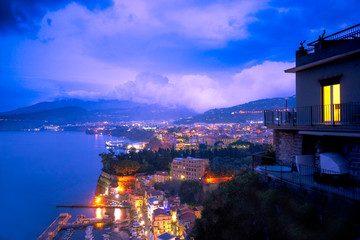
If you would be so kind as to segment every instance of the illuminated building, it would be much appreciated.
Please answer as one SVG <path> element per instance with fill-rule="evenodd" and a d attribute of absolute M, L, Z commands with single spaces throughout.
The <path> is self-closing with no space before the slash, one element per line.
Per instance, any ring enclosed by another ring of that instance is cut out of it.
<path fill-rule="evenodd" d="M 172 180 L 201 180 L 205 171 L 206 167 L 208 167 L 209 163 L 209 159 L 203 159 L 188 157 L 186 158 L 174 158 L 171 164 L 171 174 Z"/>
<path fill-rule="evenodd" d="M 165 183 L 165 181 L 169 181 L 169 177 L 170 177 L 168 173 L 163 171 L 157 171 L 154 175 L 154 181 L 157 183 Z"/>
<path fill-rule="evenodd" d="M 118 185 L 117 190 L 119 193 L 123 193 L 129 191 L 133 191 L 135 188 L 135 175 L 131 176 L 117 176 L 118 182 L 117 181 Z"/>
<path fill-rule="evenodd" d="M 153 231 L 155 236 L 157 236 L 163 233 L 168 232 L 170 233 L 172 229 L 171 230 L 172 224 L 171 225 L 172 217 L 166 210 L 162 209 L 158 208 L 160 209 L 155 209 L 153 213 L 153 221 L 152 219 L 153 225 Z"/>
<path fill-rule="evenodd" d="M 319 40 L 309 43 L 307 49 L 301 44 L 299 49 L 296 53 L 296 63 L 295 67 L 285 70 L 286 73 L 296 73 L 296 108 L 287 109 L 287 98 L 284 102 L 284 110 L 264 111 L 264 125 L 274 130 L 273 136 L 275 153 L 277 161 L 289 166 L 299 166 L 303 164 L 307 167 L 322 173 L 329 170 L 326 165 L 332 161 L 321 162 L 321 155 L 325 153 L 338 154 L 336 166 L 346 165 L 346 170 L 336 170 L 338 174 L 349 174 L 355 177 L 360 176 L 360 96 L 359 92 L 360 86 L 360 24 L 328 36 L 319 36 Z M 305 161 L 305 156 L 310 159 Z"/>
<path fill-rule="evenodd" d="M 163 207 L 159 202 L 159 200 L 155 197 L 153 197 L 148 199 L 148 219 L 152 220 L 152 217 L 154 210 L 159 208 L 163 208 Z"/>

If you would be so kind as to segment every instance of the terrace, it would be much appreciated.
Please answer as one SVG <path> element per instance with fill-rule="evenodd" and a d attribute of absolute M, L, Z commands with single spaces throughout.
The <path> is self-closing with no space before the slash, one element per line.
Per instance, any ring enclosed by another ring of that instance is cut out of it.
<path fill-rule="evenodd" d="M 265 179 L 277 181 L 283 184 L 306 190 L 320 192 L 359 201 L 360 199 L 360 177 L 349 174 L 340 174 L 334 171 L 326 170 L 314 166 L 302 164 L 295 164 L 294 162 L 288 163 L 265 156 L 262 153 L 260 154 L 253 155 L 252 164 L 252 170 L 266 177 Z"/>
<path fill-rule="evenodd" d="M 317 106 L 299 107 L 291 109 L 277 110 L 264 110 L 264 125 L 274 129 L 288 129 L 309 130 L 313 129 L 320 130 L 342 131 L 347 130 L 354 132 L 360 132 L 360 103 L 341 103 L 343 104 L 321 105 Z"/>

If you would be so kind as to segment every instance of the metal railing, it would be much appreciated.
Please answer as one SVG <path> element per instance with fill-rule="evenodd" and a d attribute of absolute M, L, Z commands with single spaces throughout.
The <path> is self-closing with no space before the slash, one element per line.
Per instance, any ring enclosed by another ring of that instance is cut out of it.
<path fill-rule="evenodd" d="M 267 177 L 285 184 L 290 184 L 299 188 L 309 189 L 307 190 L 324 192 L 360 201 L 360 177 L 349 174 L 341 174 L 337 172 L 323 169 L 313 166 L 297 164 L 290 162 L 286 162 L 261 155 L 253 155 L 252 164 L 252 170 L 257 172 Z M 270 162 L 279 166 L 283 169 L 283 167 L 291 167 L 291 172 L 276 171 L 271 171 L 266 168 L 260 168 L 260 166 L 269 165 L 263 163 L 268 163 Z"/>
<path fill-rule="evenodd" d="M 356 38 L 360 38 L 360 24 L 358 24 L 353 26 L 338 32 L 325 37 L 321 40 L 351 40 Z M 310 46 L 314 46 L 320 40 L 316 40 L 306 45 Z"/>
<path fill-rule="evenodd" d="M 302 107 L 284 110 L 264 110 L 264 123 L 266 126 L 273 125 L 291 125 L 295 126 L 299 125 L 318 126 L 320 125 L 325 126 L 337 125 L 354 126 L 360 126 L 360 103 L 346 103 L 342 104 L 337 104 L 316 106 Z"/>

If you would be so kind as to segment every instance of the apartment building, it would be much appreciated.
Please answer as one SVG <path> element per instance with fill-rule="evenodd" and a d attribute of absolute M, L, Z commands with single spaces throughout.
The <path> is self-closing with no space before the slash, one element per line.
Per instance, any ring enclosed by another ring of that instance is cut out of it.
<path fill-rule="evenodd" d="M 189 157 L 185 158 L 174 158 L 171 164 L 171 176 L 172 180 L 201 180 L 204 174 L 205 170 L 209 165 L 209 159 L 202 159 L 196 158 Z"/>

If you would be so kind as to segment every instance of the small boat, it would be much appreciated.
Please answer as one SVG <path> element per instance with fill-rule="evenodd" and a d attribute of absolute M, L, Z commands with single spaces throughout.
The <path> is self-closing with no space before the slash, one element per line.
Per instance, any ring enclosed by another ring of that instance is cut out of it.
<path fill-rule="evenodd" d="M 106 141 L 106 146 L 111 147 L 115 147 L 113 148 L 119 147 L 123 147 L 123 145 L 124 141 L 118 140 L 114 140 L 116 141 Z"/>

